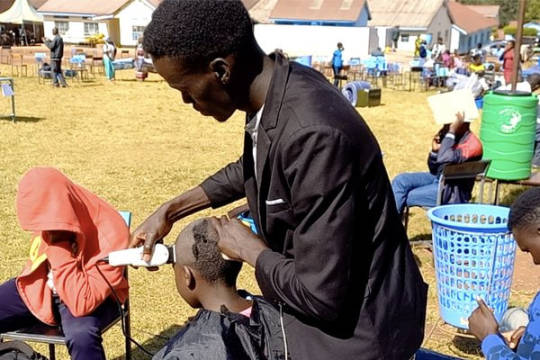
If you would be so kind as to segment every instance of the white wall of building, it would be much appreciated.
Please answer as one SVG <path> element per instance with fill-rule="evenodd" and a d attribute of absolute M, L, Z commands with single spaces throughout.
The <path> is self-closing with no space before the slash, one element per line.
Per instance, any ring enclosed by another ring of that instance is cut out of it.
<path fill-rule="evenodd" d="M 378 47 L 382 49 L 384 49 L 386 48 L 387 36 L 387 30 L 390 28 L 386 27 L 375 27 L 378 37 Z M 389 39 L 390 41 L 392 40 L 390 39 Z"/>
<path fill-rule="evenodd" d="M 450 43 L 450 48 L 449 48 L 452 53 L 455 51 L 453 50 L 460 50 L 460 40 L 461 32 L 453 26 L 452 26 L 451 30 Z"/>
<path fill-rule="evenodd" d="M 119 19 L 120 29 L 120 41 L 122 46 L 135 46 L 138 40 L 133 37 L 133 27 L 146 27 L 151 20 L 151 18 L 154 8 L 144 0 L 134 0 L 114 16 Z"/>
<path fill-rule="evenodd" d="M 339 42 L 343 43 L 345 50 L 343 53 L 343 57 L 346 63 L 351 57 L 365 57 L 369 54 L 370 38 L 370 29 L 367 27 L 348 27 L 326 26 L 292 25 L 262 24 L 257 24 L 255 27 L 255 36 L 259 44 L 264 51 L 269 53 L 278 48 L 281 49 L 290 56 L 303 56 L 310 55 L 316 58 L 327 58 L 326 61 L 330 59 L 336 48 L 336 44 Z"/>
<path fill-rule="evenodd" d="M 413 32 L 402 30 L 400 30 L 400 36 L 398 42 L 398 49 L 403 50 L 414 52 L 415 50 L 415 43 L 416 39 L 422 34 L 416 33 L 418 32 Z"/>
<path fill-rule="evenodd" d="M 61 34 L 62 37 L 65 43 L 71 43 L 75 44 L 85 42 L 86 36 L 84 30 L 84 22 L 94 23 L 98 23 L 99 32 L 105 34 L 105 36 L 108 36 L 106 23 L 102 22 L 95 21 L 91 19 L 84 19 L 81 17 L 77 17 L 71 16 L 67 18 L 55 18 L 51 16 L 45 16 L 43 25 L 44 29 L 45 37 L 49 38 L 53 37 L 52 33 L 52 29 L 56 26 L 57 22 L 68 22 L 68 30 L 65 34 Z"/>

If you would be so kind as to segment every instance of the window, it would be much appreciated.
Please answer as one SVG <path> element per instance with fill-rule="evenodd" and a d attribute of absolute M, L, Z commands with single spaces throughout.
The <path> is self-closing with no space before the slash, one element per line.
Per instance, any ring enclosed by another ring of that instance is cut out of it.
<path fill-rule="evenodd" d="M 69 30 L 69 22 L 65 21 L 55 21 L 55 27 L 57 28 L 60 35 L 65 35 Z"/>
<path fill-rule="evenodd" d="M 140 37 L 143 35 L 145 28 L 145 26 L 132 26 L 132 40 L 137 41 L 139 37 Z"/>
<path fill-rule="evenodd" d="M 401 42 L 409 42 L 409 34 L 402 34 L 401 37 Z"/>
<path fill-rule="evenodd" d="M 89 22 L 85 22 L 84 25 L 84 35 L 86 36 L 90 36 L 98 33 L 99 32 L 98 23 Z"/>

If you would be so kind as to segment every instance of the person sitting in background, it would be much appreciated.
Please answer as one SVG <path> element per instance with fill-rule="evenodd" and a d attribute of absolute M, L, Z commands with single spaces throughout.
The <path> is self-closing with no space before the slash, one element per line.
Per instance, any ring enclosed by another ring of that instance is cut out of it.
<path fill-rule="evenodd" d="M 108 80 L 115 80 L 115 71 L 113 63 L 115 59 L 117 53 L 117 49 L 112 40 L 108 37 L 107 37 L 103 46 L 103 59 L 105 71 L 106 76 Z"/>
<path fill-rule="evenodd" d="M 201 359 L 228 360 L 260 359 L 277 360 L 285 358 L 284 341 L 280 324 L 280 313 L 262 298 L 237 292 L 236 283 L 237 277 L 242 266 L 241 262 L 224 260 L 217 245 L 219 238 L 213 223 L 215 219 L 205 218 L 193 222 L 183 229 L 177 238 L 175 245 L 176 261 L 173 265 L 177 290 L 181 297 L 192 307 L 201 309 L 153 358 L 166 360 Z"/>
<path fill-rule="evenodd" d="M 453 123 L 444 125 L 434 137 L 432 143 L 432 150 L 428 157 L 429 172 L 415 172 L 398 174 L 392 181 L 392 188 L 398 212 L 402 214 L 405 206 L 419 206 L 432 207 L 437 205 L 437 198 L 440 176 L 445 165 L 454 164 L 481 159 L 483 153 L 481 141 L 469 130 L 470 123 L 464 121 L 464 114 L 458 113 Z M 464 203 L 470 200 L 475 179 L 445 183 L 442 194 L 442 203 Z"/>
<path fill-rule="evenodd" d="M 102 329 L 118 316 L 118 306 L 111 296 L 112 291 L 107 282 L 111 284 L 121 302 L 125 301 L 128 294 L 128 284 L 122 267 L 112 267 L 107 264 L 98 265 L 99 261 L 112 251 L 126 248 L 128 241 L 129 231 L 121 215 L 108 204 L 87 190 L 72 182 L 58 170 L 51 168 L 34 168 L 25 174 L 19 184 L 17 192 L 17 216 L 22 229 L 33 232 L 29 260 L 19 276 L 0 285 L 0 332 L 12 331 L 41 322 L 52 326 L 60 324 L 66 339 L 66 344 L 72 359 L 105 359 L 101 335 Z"/>
<path fill-rule="evenodd" d="M 481 55 L 477 54 L 475 55 L 474 55 L 472 59 L 474 61 L 470 64 L 469 65 L 469 71 L 472 73 L 482 73 L 482 75 L 485 71 L 485 67 L 482 61 Z"/>
<path fill-rule="evenodd" d="M 382 51 L 380 47 L 378 47 L 378 48 L 374 50 L 371 52 L 371 56 L 376 57 L 384 57 L 385 55 L 383 51 Z"/>
<path fill-rule="evenodd" d="M 486 57 L 486 52 L 483 48 L 482 50 L 482 43 L 478 43 L 476 48 L 472 49 L 470 52 L 471 57 L 473 58 L 478 55 L 480 58 L 482 63 L 485 61 Z"/>
<path fill-rule="evenodd" d="M 526 328 L 520 327 L 512 333 L 506 335 L 499 332 L 499 326 L 491 309 L 486 305 L 482 299 L 478 299 L 478 308 L 474 310 L 468 320 L 469 326 L 469 331 L 481 341 L 482 352 L 487 360 L 515 360 L 538 359 L 540 352 L 540 293 L 537 293 L 528 310 L 529 322 Z M 512 231 L 515 241 L 521 250 L 530 254 L 535 265 L 540 265 L 540 188 L 533 188 L 520 195 L 511 206 L 508 222 L 508 228 Z"/>
<path fill-rule="evenodd" d="M 454 62 L 454 58 L 452 57 L 450 52 L 449 50 L 445 50 L 445 52 L 443 53 L 441 58 L 443 66 L 449 69 L 453 69 L 455 66 Z"/>
<path fill-rule="evenodd" d="M 454 66 L 455 72 L 459 74 L 465 74 L 468 72 L 467 71 L 461 58 L 457 50 L 454 50 L 454 53 L 452 54 L 452 58 Z"/>

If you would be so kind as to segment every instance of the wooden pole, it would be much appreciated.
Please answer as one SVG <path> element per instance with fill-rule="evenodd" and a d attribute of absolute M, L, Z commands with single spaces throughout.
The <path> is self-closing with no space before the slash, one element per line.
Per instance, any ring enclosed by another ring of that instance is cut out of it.
<path fill-rule="evenodd" d="M 512 92 L 516 92 L 516 86 L 518 79 L 518 73 L 521 65 L 520 50 L 522 41 L 524 20 L 525 14 L 526 4 L 526 0 L 520 0 L 520 4 L 518 14 L 516 35 L 514 53 L 514 61 L 513 65 L 511 82 L 512 84 Z"/>

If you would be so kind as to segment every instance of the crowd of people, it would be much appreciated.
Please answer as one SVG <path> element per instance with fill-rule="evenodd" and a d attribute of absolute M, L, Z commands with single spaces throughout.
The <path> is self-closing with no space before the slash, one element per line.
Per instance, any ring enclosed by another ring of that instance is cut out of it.
<path fill-rule="evenodd" d="M 428 287 L 415 260 L 400 214 L 406 205 L 433 205 L 442 166 L 482 158 L 482 145 L 460 113 L 434 136 L 428 160 L 429 173 L 398 175 L 391 184 L 383 162 L 381 148 L 366 122 L 321 73 L 286 59 L 281 52 L 266 54 L 255 40 L 251 18 L 241 1 L 165 0 L 155 9 L 136 56 L 150 55 L 157 73 L 197 111 L 224 124 L 236 110 L 245 113 L 244 154 L 194 187 L 158 206 L 130 235 L 120 214 L 104 201 L 53 168 L 35 168 L 25 174 L 18 185 L 16 207 L 21 228 L 32 233 L 31 255 L 21 275 L 0 285 L 0 332 L 34 323 L 61 324 L 72 359 L 105 359 L 100 333 L 111 318 L 118 315 L 116 302 L 126 300 L 128 284 L 122 267 L 114 267 L 103 261 L 112 250 L 143 246 L 144 260 L 150 260 L 156 243 L 160 242 L 180 219 L 210 207 L 217 209 L 244 198 L 248 204 L 221 216 L 194 220 L 180 232 L 174 245 L 173 265 L 177 291 L 190 306 L 201 310 L 155 355 L 153 359 L 358 359 L 412 359 L 424 339 Z M 540 263 L 540 195 L 528 191 L 517 200 L 510 212 L 509 226 L 522 250 L 530 252 L 536 263 Z M 470 331 L 481 340 L 487 359 L 509 359 L 515 354 L 501 336 L 491 310 L 481 301 L 469 320 Z M 512 338 L 520 358 L 533 359 L 540 349 L 538 337 L 535 300 L 528 329 Z M 236 282 L 242 264 L 253 267 L 261 297 L 239 292 Z M 55 38 L 46 42 L 54 62 L 55 84 L 63 85 L 61 66 L 63 43 L 55 28 Z M 468 202 L 472 187 L 469 183 L 449 184 L 443 195 L 444 203 Z M 435 60 L 456 67 L 456 59 L 439 38 L 431 53 Z M 108 79 L 114 79 L 115 46 L 108 40 L 103 47 Z M 338 43 L 332 62 L 336 75 L 342 66 L 343 44 Z M 470 71 L 481 72 L 481 54 L 474 54 Z M 253 219 L 253 229 L 244 225 L 236 216 L 240 213 Z"/>

